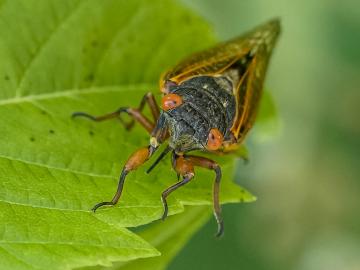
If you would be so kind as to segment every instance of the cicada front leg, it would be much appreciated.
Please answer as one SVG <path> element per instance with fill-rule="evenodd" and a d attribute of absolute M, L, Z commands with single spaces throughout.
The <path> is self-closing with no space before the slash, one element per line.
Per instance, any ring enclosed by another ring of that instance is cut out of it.
<path fill-rule="evenodd" d="M 167 128 L 163 119 L 159 121 L 160 111 L 153 94 L 149 92 L 143 97 L 138 108 L 122 107 L 113 112 L 99 116 L 93 116 L 87 113 L 81 112 L 77 112 L 73 113 L 72 117 L 85 117 L 94 121 L 99 122 L 115 118 L 120 119 L 127 129 L 131 129 L 136 122 L 140 123 L 151 135 L 150 145 L 146 147 L 141 148 L 133 153 L 128 159 L 121 172 L 119 179 L 117 190 L 111 201 L 100 202 L 91 209 L 95 212 L 99 207 L 106 206 L 113 206 L 118 202 L 121 196 L 126 177 L 130 172 L 135 170 L 146 162 L 158 148 L 159 145 L 163 142 L 167 135 Z M 142 112 L 146 104 L 149 106 L 153 118 L 153 122 L 146 117 Z M 127 113 L 132 119 L 130 123 L 126 123 L 122 120 L 121 115 L 123 113 Z"/>
<path fill-rule="evenodd" d="M 91 209 L 95 212 L 99 207 L 104 206 L 112 206 L 116 204 L 119 200 L 121 196 L 126 176 L 132 171 L 135 170 L 149 159 L 156 149 L 152 148 L 152 146 L 148 146 L 148 147 L 141 148 L 132 154 L 127 161 L 123 168 L 119 178 L 118 187 L 116 192 L 111 201 L 100 202 Z"/>
<path fill-rule="evenodd" d="M 110 113 L 105 114 L 100 116 L 94 116 L 84 112 L 76 112 L 72 114 L 72 117 L 85 117 L 89 119 L 94 121 L 99 122 L 115 118 L 118 118 L 127 130 L 130 130 L 134 125 L 135 121 L 139 123 L 146 129 L 148 133 L 151 133 L 155 126 L 155 124 L 160 114 L 159 108 L 155 99 L 154 95 L 149 91 L 148 93 L 144 95 L 141 101 L 139 106 L 136 108 L 125 107 L 121 107 L 115 111 Z M 152 114 L 153 121 L 149 120 L 142 112 L 146 104 L 148 105 Z M 126 113 L 133 119 L 127 123 L 120 117 L 122 113 Z"/>

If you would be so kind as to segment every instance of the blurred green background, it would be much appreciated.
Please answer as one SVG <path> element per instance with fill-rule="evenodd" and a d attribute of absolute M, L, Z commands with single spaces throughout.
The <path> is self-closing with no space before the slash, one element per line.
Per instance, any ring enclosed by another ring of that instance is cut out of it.
<path fill-rule="evenodd" d="M 235 36 L 273 17 L 281 17 L 283 31 L 271 62 L 266 83 L 273 95 L 281 118 L 281 133 L 271 140 L 256 140 L 250 135 L 247 141 L 250 151 L 250 162 L 247 166 L 239 162 L 236 180 L 259 198 L 255 204 L 226 205 L 223 209 L 226 227 L 225 237 L 219 241 L 211 237 L 215 227 L 213 219 L 198 232 L 171 264 L 168 269 L 278 269 L 313 270 L 332 269 L 350 270 L 360 269 L 360 171 L 359 167 L 360 149 L 360 1 L 309 0 L 301 1 L 277 1 L 255 0 L 250 1 L 182 0 L 211 22 L 221 40 Z"/>

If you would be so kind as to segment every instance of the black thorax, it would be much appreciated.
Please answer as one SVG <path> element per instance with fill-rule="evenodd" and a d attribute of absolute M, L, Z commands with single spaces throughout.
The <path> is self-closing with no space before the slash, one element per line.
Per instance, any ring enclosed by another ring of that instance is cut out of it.
<path fill-rule="evenodd" d="M 182 105 L 166 112 L 166 116 L 170 129 L 170 133 L 185 133 L 196 138 L 199 144 L 204 146 L 206 142 L 210 129 L 215 128 L 219 129 L 224 136 L 225 141 L 230 135 L 230 130 L 235 114 L 235 99 L 232 93 L 232 83 L 224 77 L 197 76 L 190 79 L 177 86 L 170 88 L 170 93 L 175 93 L 181 96 L 183 101 Z"/>

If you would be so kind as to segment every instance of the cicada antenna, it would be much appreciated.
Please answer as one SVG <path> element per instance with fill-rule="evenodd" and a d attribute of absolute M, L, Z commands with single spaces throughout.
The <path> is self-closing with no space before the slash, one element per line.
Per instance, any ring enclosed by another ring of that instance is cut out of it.
<path fill-rule="evenodd" d="M 148 169 L 146 172 L 147 174 L 151 172 L 162 159 L 170 152 L 172 148 L 168 145 L 161 153 L 155 161 Z"/>

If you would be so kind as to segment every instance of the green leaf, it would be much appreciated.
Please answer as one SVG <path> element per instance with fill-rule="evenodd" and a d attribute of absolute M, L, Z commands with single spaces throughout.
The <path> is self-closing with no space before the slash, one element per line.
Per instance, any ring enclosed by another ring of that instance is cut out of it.
<path fill-rule="evenodd" d="M 127 157 L 140 146 L 148 144 L 148 136 L 138 125 L 130 134 L 114 121 L 98 124 L 81 119 L 71 120 L 71 113 L 79 110 L 97 114 L 113 111 L 120 106 L 137 106 L 142 95 L 149 90 L 157 91 L 156 83 L 161 72 L 188 54 L 213 44 L 214 39 L 206 23 L 182 7 L 170 0 L 143 1 L 91 0 L 12 0 L 0 2 L 0 206 L 0 253 L 2 265 L 5 269 L 70 269 L 76 267 L 96 265 L 109 265 L 113 262 L 159 255 L 158 251 L 144 240 L 124 227 L 133 227 L 159 219 L 163 211 L 160 199 L 160 192 L 177 180 L 172 168 L 168 159 L 147 176 L 143 167 L 128 177 L 120 203 L 115 207 L 101 210 L 94 214 L 88 211 L 95 203 L 110 199 L 116 190 L 118 174 Z M 198 170 L 196 180 L 169 197 L 170 215 L 183 211 L 183 205 L 208 205 L 212 204 L 211 191 L 214 175 L 204 170 Z M 221 202 L 253 201 L 253 196 L 232 182 L 233 157 L 218 157 L 223 169 Z"/>
<path fill-rule="evenodd" d="M 158 221 L 149 225 L 138 234 L 157 248 L 161 252 L 161 256 L 148 259 L 140 259 L 132 261 L 120 263 L 117 263 L 111 267 L 92 267 L 82 268 L 81 270 L 130 270 L 158 270 L 165 269 L 166 267 L 196 231 L 208 220 L 211 215 L 210 207 L 200 206 L 194 206 L 190 207 L 187 207 L 183 214 L 169 217 L 167 222 Z"/>
<path fill-rule="evenodd" d="M 141 236 L 146 240 L 157 248 L 162 253 L 161 257 L 156 257 L 148 259 L 140 259 L 126 263 L 120 263 L 118 267 L 114 267 L 115 270 L 158 270 L 165 269 L 166 267 L 196 231 L 204 225 L 211 215 L 210 207 L 198 206 L 186 207 L 184 214 L 173 216 L 169 218 L 168 224 L 161 221 L 151 225 L 149 228 L 139 234 Z"/>

